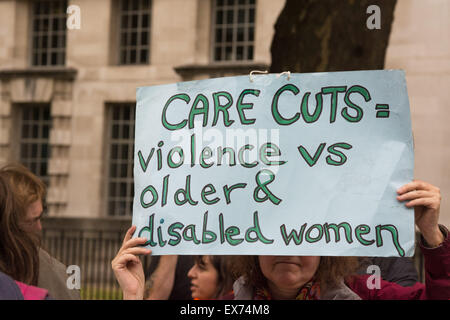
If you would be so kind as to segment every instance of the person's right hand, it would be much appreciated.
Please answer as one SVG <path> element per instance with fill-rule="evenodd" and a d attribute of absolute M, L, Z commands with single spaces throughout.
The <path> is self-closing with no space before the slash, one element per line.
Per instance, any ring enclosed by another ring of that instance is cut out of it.
<path fill-rule="evenodd" d="M 138 245 L 143 245 L 148 240 L 144 238 L 136 238 L 132 239 L 132 236 L 136 229 L 133 225 L 127 232 L 124 238 L 122 246 L 116 256 L 112 261 L 112 268 L 121 288 L 123 291 L 123 297 L 125 300 L 138 299 L 143 299 L 145 283 L 145 278 L 142 264 L 140 259 L 136 256 L 150 254 L 151 250 L 142 247 L 138 247 Z"/>

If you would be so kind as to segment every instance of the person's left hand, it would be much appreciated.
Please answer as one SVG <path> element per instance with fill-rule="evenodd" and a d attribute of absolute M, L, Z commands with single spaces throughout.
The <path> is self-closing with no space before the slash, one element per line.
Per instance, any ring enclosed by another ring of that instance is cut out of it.
<path fill-rule="evenodd" d="M 146 238 L 131 238 L 136 229 L 136 226 L 132 226 L 127 232 L 124 238 L 122 246 L 116 256 L 111 263 L 115 276 L 123 292 L 123 297 L 125 300 L 134 299 L 142 300 L 144 294 L 145 278 L 142 264 L 138 256 L 143 255 L 150 254 L 151 250 L 139 246 L 146 243 Z"/>
<path fill-rule="evenodd" d="M 414 207 L 415 217 L 415 222 L 428 245 L 432 247 L 436 247 L 444 241 L 444 237 L 438 226 L 441 197 L 439 188 L 436 187 L 426 182 L 415 180 L 412 182 L 404 185 L 397 190 L 398 195 L 397 198 L 400 201 L 409 201 L 404 204 L 408 207 Z"/>

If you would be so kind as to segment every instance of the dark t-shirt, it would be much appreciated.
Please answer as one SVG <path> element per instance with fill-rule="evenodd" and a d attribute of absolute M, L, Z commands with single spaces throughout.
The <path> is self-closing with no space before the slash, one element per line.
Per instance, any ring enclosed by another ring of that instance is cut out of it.
<path fill-rule="evenodd" d="M 179 255 L 177 261 L 176 269 L 175 274 L 174 285 L 168 300 L 191 300 L 192 298 L 190 288 L 190 281 L 187 276 L 188 272 L 192 267 L 195 263 L 194 256 L 186 255 Z M 154 272 L 158 265 L 160 256 L 153 256 L 149 267 L 147 271 L 146 278 L 149 278 L 152 273 Z"/>
<path fill-rule="evenodd" d="M 412 259 L 407 257 L 371 257 L 366 259 L 362 269 L 357 273 L 362 274 L 367 274 L 367 266 L 372 265 L 377 265 L 380 269 L 381 274 L 381 278 L 385 280 L 390 282 L 394 282 L 400 285 L 405 287 L 409 286 L 413 286 L 418 280 L 418 274 Z"/>

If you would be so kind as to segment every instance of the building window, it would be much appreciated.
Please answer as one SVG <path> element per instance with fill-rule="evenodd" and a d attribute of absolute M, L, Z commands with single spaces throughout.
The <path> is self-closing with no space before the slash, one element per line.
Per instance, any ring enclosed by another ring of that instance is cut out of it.
<path fill-rule="evenodd" d="M 33 66 L 61 66 L 65 65 L 66 31 L 66 20 L 67 0 L 41 0 L 32 2 L 32 32 L 31 36 L 32 42 L 32 56 L 31 60 Z"/>
<path fill-rule="evenodd" d="M 212 34 L 213 43 L 212 47 L 213 61 L 217 62 L 224 61 L 248 61 L 253 60 L 254 50 L 255 18 L 256 0 L 213 0 L 212 12 L 212 16 L 213 36 Z"/>
<path fill-rule="evenodd" d="M 134 149 L 135 106 L 136 105 L 131 103 L 129 104 L 107 104 L 107 141 L 108 149 L 106 162 L 107 160 L 107 214 L 111 216 L 132 216 L 134 189 L 133 173 Z"/>
<path fill-rule="evenodd" d="M 48 163 L 50 156 L 49 134 L 51 126 L 50 107 L 49 105 L 20 105 L 18 109 L 19 111 L 19 124 L 18 129 L 20 130 L 19 137 L 19 160 L 24 166 L 28 167 L 31 171 L 42 179 L 47 186 L 49 186 Z"/>
<path fill-rule="evenodd" d="M 119 14 L 120 28 L 119 51 L 119 64 L 125 65 L 136 64 L 149 64 L 150 33 L 151 5 L 151 0 L 120 0 Z"/>

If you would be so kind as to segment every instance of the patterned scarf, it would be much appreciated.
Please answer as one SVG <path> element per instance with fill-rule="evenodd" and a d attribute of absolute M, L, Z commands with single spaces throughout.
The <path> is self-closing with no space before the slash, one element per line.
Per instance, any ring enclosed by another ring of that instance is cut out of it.
<path fill-rule="evenodd" d="M 314 278 L 305 284 L 299 291 L 296 296 L 295 300 L 320 300 L 320 286 L 319 282 Z M 272 296 L 265 287 L 260 289 L 256 289 L 255 293 L 254 300 L 272 300 Z"/>

